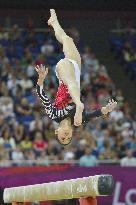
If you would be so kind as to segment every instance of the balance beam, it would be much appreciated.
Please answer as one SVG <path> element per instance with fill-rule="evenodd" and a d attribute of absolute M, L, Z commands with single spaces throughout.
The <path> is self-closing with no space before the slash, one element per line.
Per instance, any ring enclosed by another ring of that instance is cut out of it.
<path fill-rule="evenodd" d="M 106 196 L 112 194 L 114 187 L 114 180 L 112 176 L 113 175 L 94 175 L 96 176 L 91 176 L 87 177 L 68 180 L 53 182 L 40 184 L 24 186 L 8 188 L 5 188 L 3 194 L 3 199 L 4 203 L 21 202 L 46 201 L 53 200 L 71 199 L 74 198 L 86 197 L 93 196 L 91 197 L 100 196 Z"/>

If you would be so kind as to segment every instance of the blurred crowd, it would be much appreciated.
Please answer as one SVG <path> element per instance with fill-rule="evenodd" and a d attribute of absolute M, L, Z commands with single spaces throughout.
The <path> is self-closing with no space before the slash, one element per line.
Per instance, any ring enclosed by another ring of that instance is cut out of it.
<path fill-rule="evenodd" d="M 50 160 L 63 160 L 67 162 L 71 160 L 79 160 L 80 166 L 96 166 L 99 160 L 121 160 L 121 166 L 136 166 L 136 116 L 123 95 L 121 90 L 116 89 L 116 86 L 107 72 L 106 66 L 101 63 L 97 58 L 95 54 L 89 46 L 85 45 L 81 38 L 78 30 L 74 27 L 67 30 L 68 34 L 73 38 L 80 52 L 82 59 L 81 92 L 82 96 L 82 100 L 85 104 L 85 108 L 89 111 L 99 108 L 107 103 L 109 99 L 114 98 L 118 103 L 117 108 L 107 116 L 91 120 L 87 125 L 74 129 L 72 144 L 64 147 L 59 144 L 56 140 L 54 130 L 57 124 L 48 119 L 41 103 L 36 94 L 35 87 L 38 77 L 34 69 L 35 65 L 43 64 L 49 68 L 49 73 L 45 83 L 45 89 L 48 96 L 53 100 L 57 89 L 58 83 L 54 70 L 57 62 L 64 57 L 61 46 L 56 40 L 52 29 L 45 32 L 37 31 L 30 25 L 22 30 L 16 25 L 14 25 L 8 32 L 5 28 L 0 28 L 0 163 L 4 166 L 8 166 L 7 160 L 12 160 L 19 165 L 24 160 L 37 160 L 37 163 L 41 161 L 45 164 L 49 164 Z"/>
<path fill-rule="evenodd" d="M 117 60 L 122 66 L 127 75 L 130 76 L 131 81 L 136 79 L 136 29 L 130 26 L 126 27 L 128 28 L 122 29 L 118 29 L 113 32 L 111 32 L 109 40 L 111 49 L 113 52 Z"/>

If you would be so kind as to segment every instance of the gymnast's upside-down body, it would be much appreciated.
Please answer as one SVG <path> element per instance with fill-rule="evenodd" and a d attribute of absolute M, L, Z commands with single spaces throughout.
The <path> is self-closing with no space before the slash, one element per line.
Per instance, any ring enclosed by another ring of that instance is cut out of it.
<path fill-rule="evenodd" d="M 59 23 L 54 9 L 50 9 L 51 16 L 48 21 L 48 25 L 52 26 L 55 32 L 56 39 L 63 45 L 63 50 L 65 58 L 59 61 L 56 66 L 56 75 L 59 81 L 59 85 L 55 100 L 56 101 L 52 104 L 46 95 L 43 89 L 43 83 L 46 77 L 48 72 L 48 68 L 45 68 L 44 65 L 38 66 L 38 64 L 35 68 L 39 76 L 37 83 L 37 93 L 42 101 L 43 105 L 45 106 L 45 110 L 48 117 L 55 121 L 59 123 L 58 129 L 54 132 L 58 136 L 58 140 L 61 144 L 65 145 L 69 144 L 72 138 L 72 133 L 73 123 L 75 126 L 79 126 L 83 123 L 87 123 L 91 118 L 98 117 L 102 115 L 105 115 L 113 110 L 117 104 L 114 100 L 110 100 L 106 106 L 89 113 L 85 112 L 84 108 L 84 104 L 80 101 L 80 84 L 81 62 L 81 58 L 79 53 L 74 43 L 72 38 L 67 35 L 61 27 Z"/>

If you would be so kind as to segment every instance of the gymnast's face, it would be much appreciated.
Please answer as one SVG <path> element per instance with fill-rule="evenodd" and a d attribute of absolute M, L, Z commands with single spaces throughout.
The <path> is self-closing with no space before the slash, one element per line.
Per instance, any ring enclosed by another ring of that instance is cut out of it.
<path fill-rule="evenodd" d="M 59 126 L 57 130 L 55 130 L 55 134 L 57 134 L 57 138 L 60 144 L 65 145 L 67 145 L 71 142 L 72 138 L 72 130 L 73 132 L 72 127 L 71 125 L 67 125 L 66 127 L 66 125 L 64 126 L 60 125 L 62 126 Z"/>

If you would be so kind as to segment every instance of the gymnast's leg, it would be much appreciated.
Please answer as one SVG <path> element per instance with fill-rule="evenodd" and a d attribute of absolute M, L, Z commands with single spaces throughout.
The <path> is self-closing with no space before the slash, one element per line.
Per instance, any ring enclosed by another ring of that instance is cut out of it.
<path fill-rule="evenodd" d="M 68 36 L 67 35 L 60 25 L 57 18 L 55 11 L 56 10 L 51 9 L 50 12 L 51 12 L 51 16 L 49 20 L 48 19 L 48 24 L 53 27 L 54 31 L 55 31 L 55 35 L 58 41 L 62 44 L 63 44 L 63 49 L 65 57 L 64 59 L 60 60 L 58 64 L 57 65 L 57 71 L 61 80 L 67 85 L 69 92 L 73 100 L 76 105 L 76 112 L 74 122 L 75 125 L 77 126 L 81 125 L 82 121 L 82 112 L 84 108 L 84 105 L 81 103 L 80 98 L 80 89 L 76 81 L 75 74 L 73 67 L 69 61 L 68 62 L 67 58 L 74 60 L 78 63 L 79 68 L 80 70 L 81 64 L 81 60 L 80 55 L 73 41 L 73 39 Z"/>
<path fill-rule="evenodd" d="M 79 64 L 79 68 L 80 68 L 81 62 L 81 58 L 79 53 L 74 43 L 72 38 L 68 36 L 62 28 L 58 21 L 57 16 L 54 9 L 50 9 L 51 16 L 48 21 L 48 25 L 52 26 L 55 32 L 56 39 L 63 45 L 63 50 L 66 58 L 70 58 L 74 60 Z"/>
<path fill-rule="evenodd" d="M 81 198 L 79 199 L 80 205 L 97 205 L 97 199 L 94 197 L 89 197 L 87 198 Z"/>

